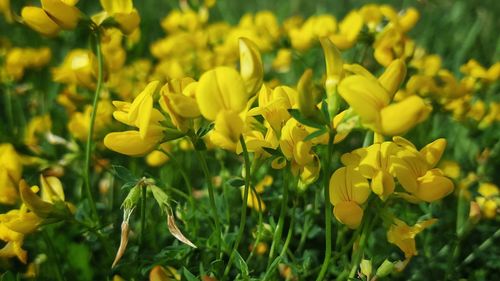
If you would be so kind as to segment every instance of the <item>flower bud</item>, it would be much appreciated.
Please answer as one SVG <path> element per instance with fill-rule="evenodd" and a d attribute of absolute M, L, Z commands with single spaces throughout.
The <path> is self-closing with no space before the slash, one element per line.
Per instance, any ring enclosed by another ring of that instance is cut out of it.
<path fill-rule="evenodd" d="M 255 94 L 261 87 L 263 79 L 263 74 L 264 72 L 260 53 L 256 44 L 249 39 L 243 37 L 239 39 L 240 63 L 240 74 L 243 79 L 246 89 L 249 95 Z"/>
<path fill-rule="evenodd" d="M 394 264 L 390 261 L 386 259 L 378 268 L 375 275 L 376 276 L 380 278 L 385 277 L 392 273 L 394 269 Z"/>

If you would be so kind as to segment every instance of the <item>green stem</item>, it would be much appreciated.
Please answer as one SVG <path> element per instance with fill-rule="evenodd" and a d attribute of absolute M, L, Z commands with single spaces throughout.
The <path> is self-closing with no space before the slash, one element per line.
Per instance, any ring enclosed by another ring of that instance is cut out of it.
<path fill-rule="evenodd" d="M 61 270 L 59 266 L 62 263 L 60 263 L 57 255 L 53 245 L 51 241 L 51 239 L 47 233 L 46 230 L 42 230 L 42 235 L 47 247 L 49 258 L 52 262 L 55 273 L 56 277 L 55 275 L 56 280 L 61 281 L 65 280 L 62 274 Z"/>
<path fill-rule="evenodd" d="M 283 174 L 283 182 L 284 180 L 283 189 L 284 189 L 281 207 L 280 213 L 277 226 L 273 238 L 273 242 L 272 242 L 269 254 L 267 269 L 266 271 L 269 271 L 271 264 L 272 260 L 273 261 L 277 245 L 281 242 L 281 238 L 283 230 L 283 226 L 285 218 L 286 211 L 288 199 L 288 177 L 286 172 L 284 173 Z"/>
<path fill-rule="evenodd" d="M 11 132 L 15 132 L 13 133 L 16 134 L 16 131 L 14 127 L 14 121 L 13 123 L 14 117 L 13 119 L 12 100 L 12 95 L 10 87 L 10 84 L 7 84 L 5 88 L 6 92 L 5 93 L 5 103 L 7 119 L 8 127 Z"/>
<path fill-rule="evenodd" d="M 228 263 L 224 271 L 223 275 L 222 280 L 226 280 L 228 274 L 231 268 L 234 257 L 234 253 L 238 251 L 238 247 L 242 238 L 246 223 L 246 217 L 248 197 L 248 192 L 249 194 L 251 176 L 249 155 L 247 149 L 243 136 L 240 136 L 240 143 L 242 147 L 245 165 L 245 183 L 243 201 L 241 207 L 241 213 L 239 229 L 235 242 L 232 249 Z"/>
<path fill-rule="evenodd" d="M 471 262 L 476 258 L 477 258 L 479 253 L 491 247 L 496 239 L 500 238 L 500 230 L 499 228 L 496 232 L 482 243 L 471 253 L 466 257 L 460 265 L 465 265 Z"/>
<path fill-rule="evenodd" d="M 372 227 L 373 226 L 376 219 L 376 218 L 369 216 L 365 217 L 365 222 L 361 234 L 358 248 L 355 253 L 351 263 L 351 269 L 349 275 L 349 279 L 354 278 L 354 276 L 360 263 L 364 253 L 364 249 L 368 240 Z"/>
<path fill-rule="evenodd" d="M 265 281 L 269 279 L 274 271 L 274 269 L 278 266 L 279 262 L 283 259 L 288 249 L 291 239 L 295 222 L 295 208 L 296 210 L 295 206 L 292 211 L 292 215 L 289 228 L 288 231 L 283 247 L 279 255 L 272 263 L 270 267 L 266 272 L 265 277 L 264 275 L 263 281 Z"/>
<path fill-rule="evenodd" d="M 249 255 L 246 260 L 247 265 L 254 255 L 257 248 L 260 242 L 262 235 L 262 231 L 263 225 L 262 220 L 263 220 L 261 199 L 259 197 L 258 202 L 258 226 L 256 239 L 251 251 Z M 252 192 L 256 195 L 257 193 L 255 189 L 251 186 Z"/>
<path fill-rule="evenodd" d="M 215 200 L 214 189 L 212 182 L 212 178 L 208 168 L 208 165 L 204 154 L 197 150 L 196 149 L 196 153 L 201 163 L 202 169 L 205 176 L 208 188 L 210 204 L 212 210 L 212 214 L 215 224 L 215 231 L 217 234 L 217 256 L 222 257 L 221 246 L 222 241 L 221 238 L 221 227 L 218 214 Z"/>
<path fill-rule="evenodd" d="M 85 189 L 85 193 L 90 205 L 91 209 L 91 217 L 95 220 L 97 225 L 100 226 L 101 225 L 99 217 L 97 211 L 96 204 L 93 197 L 90 180 L 90 165 L 92 150 L 92 142 L 95 122 L 99 98 L 103 82 L 103 59 L 101 50 L 100 39 L 100 35 L 98 30 L 94 30 L 93 32 L 95 44 L 97 60 L 98 64 L 98 73 L 96 89 L 94 95 L 91 114 L 88 134 L 85 149 L 85 160 L 83 172 L 84 173 Z"/>
<path fill-rule="evenodd" d="M 333 150 L 334 132 L 332 128 L 330 128 L 329 133 L 328 147 L 327 154 L 324 161 L 324 173 L 323 178 L 325 205 L 324 213 L 325 217 L 325 255 L 324 260 L 316 281 L 320 281 L 324 279 L 326 275 L 327 270 L 329 266 L 332 252 L 332 206 L 330 202 L 329 187 L 329 181 L 331 158 L 332 153 L 333 155 Z"/>
<path fill-rule="evenodd" d="M 147 186 L 142 184 L 141 189 L 141 230 L 139 240 L 139 256 L 141 251 L 143 247 L 145 233 L 146 225 L 146 212 Z"/>
<path fill-rule="evenodd" d="M 173 154 L 161 148 L 159 148 L 159 150 L 172 160 L 174 164 L 178 168 L 181 175 L 187 187 L 189 196 L 191 198 L 190 201 L 191 206 L 194 208 L 196 207 L 194 203 L 194 199 L 192 190 L 193 190 L 191 183 L 184 169 L 181 164 L 177 160 Z"/>

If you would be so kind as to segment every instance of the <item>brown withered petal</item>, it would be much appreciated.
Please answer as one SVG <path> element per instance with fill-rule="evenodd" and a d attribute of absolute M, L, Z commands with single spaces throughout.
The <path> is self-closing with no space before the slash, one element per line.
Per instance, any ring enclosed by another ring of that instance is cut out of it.
<path fill-rule="evenodd" d="M 121 226 L 121 238 L 119 248 L 117 252 L 111 268 L 114 268 L 116 265 L 120 260 L 124 254 L 128 243 L 129 230 L 129 226 L 128 222 L 124 221 Z"/>
<path fill-rule="evenodd" d="M 168 228 L 171 234 L 177 239 L 183 243 L 194 248 L 197 248 L 197 246 L 195 245 L 183 235 L 177 226 L 175 222 L 175 219 L 173 215 L 168 214 L 167 216 L 167 220 Z"/>

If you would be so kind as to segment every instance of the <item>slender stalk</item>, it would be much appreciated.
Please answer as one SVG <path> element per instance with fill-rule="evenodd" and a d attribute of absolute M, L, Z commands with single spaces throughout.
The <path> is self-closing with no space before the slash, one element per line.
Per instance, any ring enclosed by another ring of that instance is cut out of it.
<path fill-rule="evenodd" d="M 4 94 L 5 102 L 5 109 L 7 117 L 7 122 L 9 130 L 10 130 L 16 133 L 18 131 L 14 129 L 14 124 L 13 120 L 14 120 L 13 116 L 12 101 L 12 97 L 11 88 L 10 84 L 7 84 L 5 88 L 5 96 Z"/>
<path fill-rule="evenodd" d="M 254 255 L 258 245 L 260 242 L 262 235 L 262 229 L 263 225 L 262 220 L 263 220 L 262 209 L 262 205 L 260 197 L 258 200 L 258 226 L 256 239 L 251 251 L 249 255 L 246 260 L 247 265 Z M 252 187 L 251 188 L 255 195 L 256 194 L 257 194 L 256 190 Z"/>
<path fill-rule="evenodd" d="M 146 225 L 146 212 L 147 186 L 142 184 L 141 189 L 141 230 L 139 240 L 139 255 L 141 251 L 143 247 L 145 233 Z"/>
<path fill-rule="evenodd" d="M 90 180 L 90 165 L 92 150 L 92 144 L 93 134 L 99 98 L 103 82 L 103 59 L 101 50 L 100 39 L 100 35 L 97 29 L 93 31 L 98 67 L 98 74 L 96 88 L 94 95 L 91 114 L 89 128 L 85 149 L 85 160 L 83 172 L 84 176 L 85 188 L 85 193 L 90 205 L 91 209 L 91 217 L 95 220 L 97 225 L 100 226 L 101 225 L 99 217 L 97 211 L 96 204 L 93 197 Z"/>
<path fill-rule="evenodd" d="M 496 239 L 500 238 L 500 229 L 498 229 L 494 234 L 484 241 L 471 253 L 461 262 L 460 266 L 466 265 L 467 264 L 471 262 L 476 258 L 477 258 L 480 252 L 485 250 L 491 247 Z"/>
<path fill-rule="evenodd" d="M 286 211 L 288 199 L 288 188 L 289 190 L 288 183 L 288 177 L 286 172 L 282 174 L 284 179 L 283 190 L 284 188 L 282 202 L 277 226 L 273 238 L 273 242 L 272 242 L 269 254 L 267 269 L 266 271 L 269 271 L 272 261 L 273 261 L 277 245 L 281 242 L 281 238 L 283 230 L 283 226 L 285 218 Z"/>
<path fill-rule="evenodd" d="M 196 153 L 201 163 L 202 169 L 205 176 L 208 188 L 210 204 L 212 210 L 212 214 L 215 224 L 215 230 L 217 234 L 217 256 L 222 256 L 221 247 L 221 242 L 222 244 L 221 235 L 221 227 L 216 205 L 214 192 L 214 188 L 212 182 L 212 178 L 209 171 L 207 162 L 204 154 L 197 150 L 196 149 Z"/>
<path fill-rule="evenodd" d="M 368 215 L 365 219 L 365 224 L 364 222 L 363 230 L 360 237 L 359 246 L 355 253 L 351 263 L 351 269 L 349 273 L 349 279 L 354 278 L 354 276 L 361 261 L 362 256 L 363 258 L 364 249 L 368 240 L 370 234 L 375 221 L 377 220 L 377 217 L 369 216 Z"/>
<path fill-rule="evenodd" d="M 233 248 L 231 252 L 230 257 L 223 274 L 222 280 L 226 280 L 228 274 L 231 268 L 234 257 L 234 253 L 238 251 L 238 247 L 241 241 L 245 227 L 246 223 L 246 217 L 248 197 L 248 192 L 249 194 L 251 176 L 249 155 L 247 149 L 243 136 L 240 136 L 240 143 L 242 147 L 244 159 L 245 173 L 245 183 L 243 201 L 241 207 L 241 213 L 239 229 Z"/>
<path fill-rule="evenodd" d="M 291 239 L 293 233 L 293 229 L 295 224 L 295 206 L 292 211 L 292 215 L 289 228 L 288 231 L 283 247 L 278 257 L 272 262 L 271 267 L 267 270 L 263 280 L 264 281 L 268 280 L 271 277 L 274 270 L 279 263 L 284 257 L 288 249 Z"/>
<path fill-rule="evenodd" d="M 325 205 L 324 213 L 325 215 L 325 255 L 324 260 L 316 281 L 320 281 L 324 279 L 329 265 L 332 252 L 332 207 L 330 202 L 329 189 L 329 181 L 331 158 L 332 153 L 333 155 L 333 150 L 334 132 L 332 128 L 330 128 L 329 133 L 328 147 L 327 154 L 324 161 L 324 178 L 323 178 Z"/>
<path fill-rule="evenodd" d="M 61 263 L 59 262 L 58 257 L 48 234 L 47 234 L 46 230 L 42 230 L 42 235 L 47 247 L 49 258 L 52 262 L 55 273 L 55 277 L 57 281 L 63 281 L 65 280 L 62 274 L 61 270 L 59 266 Z"/>

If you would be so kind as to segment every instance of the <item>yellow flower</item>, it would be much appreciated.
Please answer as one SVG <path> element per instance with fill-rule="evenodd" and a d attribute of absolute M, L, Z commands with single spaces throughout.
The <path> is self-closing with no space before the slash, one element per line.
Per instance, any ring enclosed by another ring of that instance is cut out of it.
<path fill-rule="evenodd" d="M 89 105 L 85 107 L 84 112 L 75 112 L 72 114 L 68 123 L 68 129 L 73 136 L 81 141 L 85 141 L 87 138 L 89 130 L 92 106 Z M 113 110 L 112 105 L 107 99 L 99 101 L 94 128 L 94 133 L 100 132 L 107 126 L 111 124 L 111 118 Z"/>
<path fill-rule="evenodd" d="M 365 69 L 358 65 L 348 66 L 346 68 L 356 74 L 343 79 L 339 85 L 338 89 L 339 93 L 360 117 L 363 125 L 380 134 L 387 135 L 398 135 L 407 131 L 417 124 L 426 119 L 431 110 L 430 106 L 426 105 L 424 101 L 418 96 L 411 96 L 397 103 L 389 104 L 399 86 L 404 78 L 406 69 L 402 60 L 395 60 L 378 80 Z"/>
<path fill-rule="evenodd" d="M 49 115 L 44 115 L 42 116 L 36 116 L 31 119 L 26 129 L 24 137 L 24 143 L 32 150 L 37 153 L 41 152 L 39 144 L 39 139 L 40 135 L 44 135 L 51 130 L 52 123 Z"/>
<path fill-rule="evenodd" d="M 338 168 L 331 177 L 329 185 L 330 201 L 334 208 L 333 212 L 336 218 L 342 223 L 353 229 L 357 228 L 361 223 L 364 211 L 361 205 L 365 203 L 370 194 L 370 190 L 368 182 L 359 171 L 354 170 L 351 166 Z"/>
<path fill-rule="evenodd" d="M 264 212 L 266 209 L 266 205 L 260 196 L 265 190 L 267 187 L 271 186 L 273 182 L 273 178 L 271 176 L 267 175 L 260 181 L 259 181 L 255 187 L 255 191 L 254 193 L 254 189 L 250 189 L 249 192 L 247 202 L 247 206 L 257 211 L 259 211 Z M 241 188 L 241 193 L 243 199 L 244 196 L 244 190 L 245 189 Z"/>
<path fill-rule="evenodd" d="M 38 49 L 28 48 L 13 48 L 9 50 L 6 56 L 5 61 L 5 68 L 8 74 L 15 80 L 19 80 L 24 74 L 25 69 L 30 68 L 39 68 L 45 65 L 50 61 L 51 57 L 51 50 L 46 47 Z"/>
<path fill-rule="evenodd" d="M 55 82 L 80 85 L 90 89 L 95 89 L 97 67 L 97 62 L 94 54 L 88 50 L 82 49 L 74 49 L 66 56 L 63 62 L 60 66 L 53 69 L 52 74 Z"/>
<path fill-rule="evenodd" d="M 483 214 L 486 218 L 490 219 L 494 219 L 498 212 L 498 205 L 500 204 L 499 189 L 495 184 L 489 183 L 480 183 L 478 191 L 480 195 L 476 197 L 476 201 L 480 207 Z"/>
<path fill-rule="evenodd" d="M 262 84 L 264 71 L 260 54 L 259 50 L 257 45 L 249 39 L 244 37 L 239 39 L 240 59 L 240 74 L 244 82 L 247 91 L 250 96 L 254 95 L 261 87 Z"/>
<path fill-rule="evenodd" d="M 440 159 L 443 152 L 446 146 L 446 139 L 439 139 L 427 145 L 418 152 L 412 143 L 400 137 L 395 137 L 394 142 L 399 145 L 401 149 L 395 155 L 391 157 L 392 167 L 392 172 L 397 176 L 398 180 L 405 190 L 412 194 L 416 199 L 431 202 L 439 200 L 452 192 L 454 188 L 454 184 L 450 179 L 446 177 L 440 169 L 434 168 Z"/>
<path fill-rule="evenodd" d="M 29 234 L 35 231 L 42 222 L 42 219 L 38 217 L 35 213 L 28 211 L 25 207 L 21 207 L 21 209 L 14 209 L 4 214 L 0 214 L 0 240 L 1 240 L 7 243 L 0 249 L 0 258 L 4 258 L 17 257 L 21 262 L 26 263 L 27 261 L 27 253 L 22 247 L 25 235 Z"/>
<path fill-rule="evenodd" d="M 349 13 L 339 24 L 339 32 L 330 36 L 330 40 L 339 48 L 343 50 L 350 48 L 355 44 L 358 36 L 363 26 L 363 19 L 359 12 L 354 10 Z"/>
<path fill-rule="evenodd" d="M 173 79 L 160 89 L 160 104 L 163 110 L 168 113 L 172 122 L 179 130 L 184 131 L 191 127 L 189 121 L 200 116 L 200 111 L 195 97 L 197 84 L 192 78 L 185 78 L 181 79 Z"/>
<path fill-rule="evenodd" d="M 350 153 L 343 155 L 341 159 L 344 164 L 348 166 L 357 167 L 363 176 L 371 180 L 371 187 L 372 191 L 384 200 L 391 194 L 394 192 L 395 184 L 393 177 L 391 174 L 391 158 L 399 148 L 392 142 L 384 142 L 382 143 L 376 143 L 368 147 L 357 149 Z"/>
<path fill-rule="evenodd" d="M 398 270 L 403 270 L 413 256 L 416 256 L 418 253 L 416 247 L 415 236 L 426 228 L 430 226 L 435 223 L 438 219 L 431 219 L 423 221 L 417 223 L 413 226 L 409 226 L 403 221 L 398 219 L 394 219 L 393 223 L 390 227 L 387 233 L 387 238 L 388 242 L 396 245 L 403 251 L 405 255 L 405 259 L 399 267 Z"/>
<path fill-rule="evenodd" d="M 17 184 L 21 178 L 23 168 L 20 155 L 18 155 L 14 148 L 12 144 L 8 143 L 2 143 L 0 146 L 0 204 L 7 204 L 11 205 L 15 204 L 18 198 L 17 189 Z"/>
<path fill-rule="evenodd" d="M 132 130 L 121 132 L 108 133 L 104 139 L 104 143 L 106 147 L 117 152 L 131 156 L 141 156 L 153 150 L 160 143 L 164 136 L 164 132 L 165 128 L 160 124 L 166 119 L 161 112 L 153 107 L 153 96 L 157 90 L 159 83 L 157 80 L 149 83 L 141 93 L 136 97 L 132 103 L 116 101 L 113 103 L 117 109 L 113 114 L 115 119 L 125 124 L 138 128 L 139 130 Z"/>
<path fill-rule="evenodd" d="M 130 34 L 134 32 L 138 27 L 140 22 L 140 17 L 136 9 L 134 9 L 132 0 L 100 0 L 101 6 L 103 7 L 104 11 L 92 17 L 93 21 L 100 25 L 108 18 L 113 18 L 117 23 L 120 30 L 125 34 Z"/>
<path fill-rule="evenodd" d="M 0 0 L 0 13 L 2 13 L 7 23 L 12 23 L 13 21 L 13 17 L 12 12 L 10 6 L 10 0 Z"/>
<path fill-rule="evenodd" d="M 24 7 L 21 12 L 21 15 L 25 23 L 34 30 L 46 36 L 54 36 L 58 34 L 61 29 L 75 29 L 80 18 L 80 12 L 78 8 L 74 7 L 77 1 L 67 0 L 41 0 L 42 8 L 36 7 Z"/>
<path fill-rule="evenodd" d="M 250 116 L 262 115 L 266 121 L 275 132 L 280 136 L 282 128 L 291 117 L 287 110 L 289 109 L 298 107 L 298 94 L 296 90 L 286 86 L 278 86 L 272 90 L 265 85 L 263 85 L 258 96 L 258 106 L 249 110 L 247 114 Z"/>
<path fill-rule="evenodd" d="M 282 73 L 288 72 L 290 70 L 290 66 L 292 62 L 292 51 L 289 49 L 282 48 L 277 51 L 277 52 L 276 56 L 273 61 L 272 64 L 272 69 L 276 71 Z"/>

